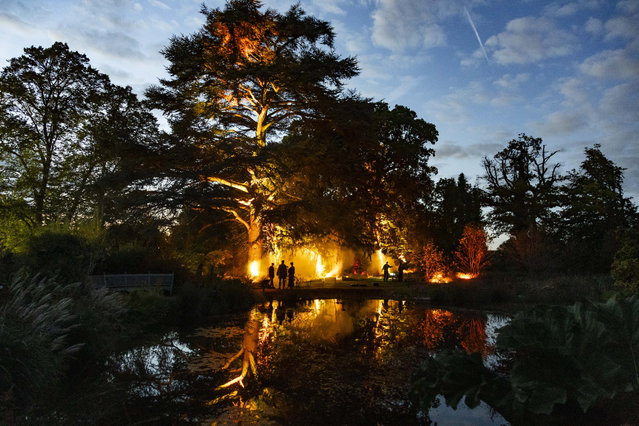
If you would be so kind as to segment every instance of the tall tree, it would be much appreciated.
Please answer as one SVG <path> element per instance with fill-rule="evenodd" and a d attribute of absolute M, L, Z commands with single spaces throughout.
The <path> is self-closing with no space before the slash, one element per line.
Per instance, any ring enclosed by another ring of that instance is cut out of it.
<path fill-rule="evenodd" d="M 452 178 L 443 178 L 438 181 L 434 193 L 434 208 L 432 236 L 438 245 L 448 254 L 454 251 L 464 232 L 466 225 L 472 224 L 479 225 L 483 221 L 481 209 L 483 194 L 481 189 L 468 183 L 465 175 L 461 173 L 456 180 Z"/>
<path fill-rule="evenodd" d="M 154 117 L 145 110 L 130 89 L 112 85 L 107 76 L 92 68 L 86 56 L 70 50 L 66 44 L 57 42 L 48 48 L 36 47 L 25 48 L 24 55 L 12 59 L 0 76 L 0 151 L 4 155 L 0 168 L 2 181 L 1 194 L 3 204 L 19 212 L 19 217 L 31 226 L 57 221 L 72 221 L 82 215 L 90 215 L 105 202 L 107 188 L 106 183 L 100 179 L 114 171 L 120 163 L 123 147 L 130 143 L 139 143 L 156 129 Z"/>
<path fill-rule="evenodd" d="M 484 157 L 482 163 L 485 173 L 484 178 L 487 184 L 486 190 L 488 199 L 488 204 L 492 209 L 489 217 L 494 227 L 501 231 L 505 231 L 513 234 L 526 229 L 535 229 L 548 223 L 554 207 L 558 206 L 558 184 L 562 179 L 559 170 L 560 164 L 551 162 L 558 151 L 548 152 L 541 138 L 534 138 L 521 133 L 518 138 L 510 141 L 506 147 L 491 159 Z"/>
<path fill-rule="evenodd" d="M 578 170 L 573 170 L 569 173 L 567 181 L 563 188 L 562 197 L 564 208 L 561 213 L 561 235 L 569 245 L 572 258 L 576 258 L 579 268 L 608 270 L 612 261 L 612 256 L 616 249 L 616 231 L 621 228 L 626 228 L 637 224 L 636 206 L 623 194 L 623 168 L 616 165 L 603 154 L 600 145 L 585 148 L 586 157 Z"/>
<path fill-rule="evenodd" d="M 272 10 L 261 11 L 261 2 L 252 0 L 230 0 L 223 9 L 202 9 L 207 23 L 194 35 L 174 37 L 163 53 L 169 61 L 170 79 L 161 80 L 161 86 L 149 89 L 148 97 L 168 115 L 176 141 L 175 149 L 190 151 L 190 160 L 171 167 L 190 176 L 190 181 L 215 187 L 216 196 L 204 201 L 206 207 L 224 210 L 246 229 L 250 262 L 262 257 L 264 213 L 290 200 L 278 181 L 277 170 L 273 170 L 269 161 L 269 142 L 276 142 L 292 119 L 313 115 L 319 103 L 330 101 L 340 94 L 343 80 L 358 74 L 354 58 L 339 58 L 333 51 L 334 32 L 328 23 L 309 16 L 296 4 L 285 15 Z"/>

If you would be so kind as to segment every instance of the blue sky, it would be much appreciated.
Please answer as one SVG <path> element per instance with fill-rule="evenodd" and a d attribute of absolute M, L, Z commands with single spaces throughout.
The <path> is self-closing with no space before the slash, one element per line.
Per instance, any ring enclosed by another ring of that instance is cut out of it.
<path fill-rule="evenodd" d="M 482 173 L 480 162 L 484 155 L 492 156 L 520 133 L 542 138 L 550 149 L 562 150 L 558 157 L 565 171 L 580 166 L 584 148 L 599 142 L 605 155 L 626 169 L 625 193 L 639 199 L 639 23 L 639 0 L 604 1 L 598 0 L 551 1 L 519 0 L 302 0 L 301 5 L 307 13 L 331 22 L 336 32 L 336 50 L 343 56 L 357 56 L 362 73 L 347 84 L 365 96 L 410 107 L 426 120 L 435 124 L 440 135 L 433 164 L 439 168 L 439 177 L 451 177 L 463 172 L 473 181 Z M 173 34 L 189 34 L 199 29 L 204 19 L 199 12 L 201 0 L 0 0 L 0 63 L 21 54 L 24 47 L 34 45 L 49 46 L 55 41 L 66 41 L 72 49 L 87 54 L 95 68 L 110 75 L 114 83 L 132 86 L 138 94 L 165 75 L 166 62 L 159 52 Z M 283 0 L 263 0 L 264 5 L 283 12 L 294 2 Z M 223 0 L 204 1 L 210 8 L 223 7 Z"/>

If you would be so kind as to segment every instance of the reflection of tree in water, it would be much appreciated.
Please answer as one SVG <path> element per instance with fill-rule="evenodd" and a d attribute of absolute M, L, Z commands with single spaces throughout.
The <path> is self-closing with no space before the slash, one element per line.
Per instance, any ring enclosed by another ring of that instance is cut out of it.
<path fill-rule="evenodd" d="M 475 352 L 479 353 L 484 357 L 492 352 L 492 347 L 487 344 L 486 325 L 486 319 L 485 315 L 476 313 L 471 314 L 455 313 L 447 310 L 437 309 L 430 309 L 425 312 L 424 319 L 421 323 L 420 326 L 424 341 L 424 345 L 430 350 L 450 349 L 459 347 L 470 353 Z"/>
<path fill-rule="evenodd" d="M 81 418 L 88 424 L 127 424 L 165 421 L 183 419 L 186 413 L 192 419 L 196 419 L 201 415 L 209 415 L 211 410 L 203 408 L 199 402 L 205 388 L 210 388 L 212 382 L 210 377 L 191 374 L 188 369 L 188 359 L 193 353 L 192 349 L 180 341 L 176 333 L 168 333 L 156 345 L 140 346 L 109 358 L 104 366 L 106 382 L 99 395 L 99 401 L 83 401 L 86 405 L 92 407 L 89 414 L 85 408 Z M 79 396 L 77 403 L 81 405 L 83 396 Z M 86 399 L 94 397 L 89 391 Z"/>
<path fill-rule="evenodd" d="M 228 376 L 219 382 L 231 385 L 223 390 L 234 398 L 234 407 L 226 411 L 226 417 L 217 421 L 250 421 L 270 419 L 286 424 L 413 424 L 416 420 L 410 409 L 407 397 L 414 368 L 433 350 L 458 347 L 486 354 L 485 316 L 473 313 L 459 314 L 444 310 L 434 310 L 394 300 L 313 300 L 297 302 L 273 301 L 260 306 L 253 311 L 240 339 L 236 339 L 236 362 L 242 366 L 235 376 Z M 251 361 L 244 358 L 249 348 L 255 348 L 253 356 L 260 381 L 245 381 L 250 376 Z M 242 380 L 243 371 L 249 372 Z M 241 382 L 249 388 L 240 388 Z M 242 411 L 236 407 L 251 408 Z M 218 369 L 225 366 L 220 362 Z"/>

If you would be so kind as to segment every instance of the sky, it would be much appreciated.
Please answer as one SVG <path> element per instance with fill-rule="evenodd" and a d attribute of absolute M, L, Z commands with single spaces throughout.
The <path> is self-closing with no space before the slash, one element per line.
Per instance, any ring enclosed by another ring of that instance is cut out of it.
<path fill-rule="evenodd" d="M 330 22 L 336 32 L 335 47 L 339 55 L 357 57 L 361 73 L 346 84 L 366 97 L 412 108 L 421 118 L 436 125 L 439 135 L 432 164 L 440 170 L 436 178 L 454 177 L 463 172 L 473 182 L 481 183 L 481 158 L 493 156 L 521 133 L 542 138 L 549 150 L 560 150 L 556 157 L 564 172 L 577 168 L 584 159 L 584 149 L 600 143 L 603 154 L 625 169 L 625 193 L 639 203 L 639 18 L 639 0 L 604 1 L 600 0 L 549 1 L 533 0 L 301 0 L 301 7 L 309 14 Z M 109 75 L 114 83 L 131 86 L 139 95 L 166 75 L 167 62 L 160 52 L 174 35 L 195 33 L 205 21 L 200 11 L 203 0 L 0 0 L 0 67 L 5 67 L 9 58 L 20 56 L 26 46 L 49 46 L 56 41 L 66 42 L 71 49 L 86 54 L 95 68 Z M 263 0 L 264 6 L 284 13 L 294 2 L 286 0 Z M 224 0 L 204 0 L 209 8 L 224 7 Z"/>

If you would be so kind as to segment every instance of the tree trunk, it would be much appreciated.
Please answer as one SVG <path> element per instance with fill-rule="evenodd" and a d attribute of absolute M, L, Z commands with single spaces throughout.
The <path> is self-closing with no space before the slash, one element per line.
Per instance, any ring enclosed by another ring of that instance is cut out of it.
<path fill-rule="evenodd" d="M 249 246 L 248 251 L 248 263 L 249 267 L 254 262 L 261 262 L 263 252 L 262 229 L 262 222 L 260 217 L 252 210 L 249 217 L 248 236 L 248 242 Z"/>

